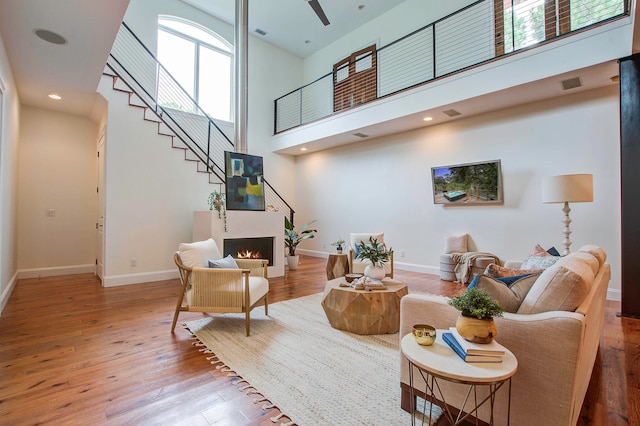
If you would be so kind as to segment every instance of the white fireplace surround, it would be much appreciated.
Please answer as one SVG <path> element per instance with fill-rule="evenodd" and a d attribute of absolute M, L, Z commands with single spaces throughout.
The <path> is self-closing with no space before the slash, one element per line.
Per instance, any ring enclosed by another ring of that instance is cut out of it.
<path fill-rule="evenodd" d="M 238 238 L 274 237 L 273 257 L 274 265 L 268 267 L 268 277 L 275 277 L 284 276 L 284 255 L 285 251 L 284 240 L 284 215 L 280 212 L 254 211 L 227 211 L 227 231 L 224 230 L 224 220 L 218 217 L 218 211 L 195 211 L 193 218 L 193 231 L 192 235 L 193 241 L 200 241 L 213 238 L 222 254 L 225 239 Z"/>

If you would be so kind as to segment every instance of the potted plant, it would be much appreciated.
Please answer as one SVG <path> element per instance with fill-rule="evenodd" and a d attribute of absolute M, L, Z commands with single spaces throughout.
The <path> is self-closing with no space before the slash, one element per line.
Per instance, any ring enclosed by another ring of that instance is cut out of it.
<path fill-rule="evenodd" d="M 209 206 L 211 210 L 217 210 L 219 218 L 224 219 L 224 231 L 227 232 L 226 209 L 225 194 L 218 191 L 214 191 L 209 194 L 208 201 Z"/>
<path fill-rule="evenodd" d="M 302 240 L 307 239 L 314 238 L 317 230 L 313 229 L 309 229 L 310 225 L 317 221 L 313 220 L 303 225 L 296 229 L 291 221 L 285 216 L 285 245 L 288 249 L 288 255 L 287 259 L 289 268 L 291 270 L 296 270 L 297 268 L 299 258 L 296 254 L 296 249 Z"/>
<path fill-rule="evenodd" d="M 338 237 L 338 240 L 330 244 L 333 246 L 335 246 L 338 254 L 341 254 L 343 249 L 343 245 L 345 244 L 345 240 L 344 240 L 340 237 Z"/>
<path fill-rule="evenodd" d="M 387 249 L 385 245 L 378 243 L 376 238 L 369 236 L 369 242 L 361 241 L 357 246 L 357 252 L 356 259 L 365 260 L 369 261 L 370 265 L 365 266 L 364 275 L 373 279 L 382 280 L 386 274 L 384 267 L 390 260 L 392 249 Z"/>
<path fill-rule="evenodd" d="M 500 304 L 486 292 L 475 287 L 472 287 L 462 294 L 454 297 L 447 302 L 451 305 L 462 312 L 456 323 L 456 328 L 459 334 L 464 338 L 469 341 L 477 343 L 489 343 L 497 336 L 497 330 L 493 318 L 502 316 L 504 311 Z"/>

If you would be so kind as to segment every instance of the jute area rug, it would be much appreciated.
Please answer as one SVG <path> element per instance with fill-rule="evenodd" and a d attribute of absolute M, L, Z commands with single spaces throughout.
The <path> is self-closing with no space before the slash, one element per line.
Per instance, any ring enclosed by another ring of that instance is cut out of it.
<path fill-rule="evenodd" d="M 214 355 L 210 357 L 218 368 L 228 368 L 243 380 L 239 385 L 263 395 L 268 401 L 291 420 L 290 425 L 409 425 L 412 417 L 400 408 L 399 364 L 400 366 L 399 334 L 363 336 L 332 329 L 321 306 L 322 293 L 309 296 L 269 305 L 269 317 L 265 316 L 262 306 L 253 310 L 251 316 L 251 336 L 246 338 L 244 314 L 231 314 L 209 317 L 189 322 L 185 325 Z M 440 410 L 434 405 L 435 418 L 439 418 Z"/>

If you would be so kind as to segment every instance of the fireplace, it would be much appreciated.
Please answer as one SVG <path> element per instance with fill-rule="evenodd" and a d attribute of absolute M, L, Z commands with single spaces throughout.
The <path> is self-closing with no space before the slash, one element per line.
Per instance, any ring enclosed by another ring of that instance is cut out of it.
<path fill-rule="evenodd" d="M 223 244 L 223 248 L 224 256 L 230 255 L 235 258 L 249 258 L 268 259 L 268 266 L 273 266 L 274 262 L 273 253 L 274 237 L 258 237 L 256 238 L 244 238 L 224 239 Z"/>

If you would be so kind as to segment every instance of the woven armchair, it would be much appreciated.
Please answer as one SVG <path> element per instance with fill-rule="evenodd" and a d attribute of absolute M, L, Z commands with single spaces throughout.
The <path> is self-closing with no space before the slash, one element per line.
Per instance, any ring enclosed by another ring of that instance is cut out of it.
<path fill-rule="evenodd" d="M 174 259 L 179 271 L 182 288 L 179 295 L 170 332 L 174 332 L 178 316 L 180 311 L 216 313 L 245 313 L 246 335 L 250 336 L 250 311 L 255 307 L 264 302 L 265 312 L 268 316 L 268 295 L 269 285 L 267 277 L 267 267 L 268 261 L 263 259 L 235 259 L 239 269 L 208 268 L 208 260 L 220 258 L 215 242 L 211 238 L 207 241 L 180 245 L 180 250 L 174 254 Z"/>

